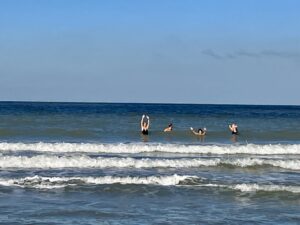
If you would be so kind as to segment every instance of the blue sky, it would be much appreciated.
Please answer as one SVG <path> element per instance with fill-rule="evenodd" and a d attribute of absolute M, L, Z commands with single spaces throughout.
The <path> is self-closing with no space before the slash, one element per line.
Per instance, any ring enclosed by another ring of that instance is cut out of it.
<path fill-rule="evenodd" d="M 98 1 L 54 0 L 0 0 L 0 100 L 53 101 L 120 102 L 196 103 L 229 104 L 300 104 L 299 86 L 300 82 L 300 31 L 299 27 L 300 15 L 300 1 L 294 0 L 209 0 L 205 1 L 195 0 L 153 0 L 149 1 L 129 0 Z"/>

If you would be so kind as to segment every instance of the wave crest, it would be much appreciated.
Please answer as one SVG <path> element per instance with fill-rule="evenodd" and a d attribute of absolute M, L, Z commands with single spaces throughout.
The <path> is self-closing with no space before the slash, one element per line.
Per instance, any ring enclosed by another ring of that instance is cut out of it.
<path fill-rule="evenodd" d="M 129 177 L 131 176 L 123 177 L 110 176 L 96 177 L 44 177 L 38 176 L 28 177 L 16 179 L 0 179 L 0 185 L 7 186 L 32 187 L 35 188 L 59 188 L 69 186 L 88 184 L 98 185 L 103 184 L 134 184 L 157 185 L 168 186 L 173 185 L 177 185 L 181 182 L 187 179 L 195 177 L 193 176 L 182 176 L 176 174 L 169 176 L 159 176 L 137 177 Z"/>
<path fill-rule="evenodd" d="M 225 158 L 192 158 L 170 159 L 158 159 L 144 158 L 138 159 L 129 157 L 125 158 L 115 157 L 102 157 L 92 158 L 86 155 L 78 156 L 63 156 L 41 155 L 31 157 L 23 156 L 0 156 L 0 168 L 42 168 L 46 169 L 51 168 L 114 168 L 112 167 L 121 168 L 180 168 L 203 167 L 231 166 L 236 167 L 270 166 L 293 170 L 300 170 L 300 160 L 265 159 L 257 158 L 233 158 L 229 159 Z"/>
<path fill-rule="evenodd" d="M 298 186 L 283 185 L 269 184 L 246 183 L 229 185 L 231 184 L 205 183 L 206 184 L 201 183 L 206 179 L 195 176 L 183 175 L 179 175 L 176 174 L 168 176 L 159 176 L 137 177 L 132 177 L 128 176 L 124 177 L 111 176 L 95 177 L 49 177 L 35 176 L 22 178 L 10 179 L 0 179 L 0 185 L 5 186 L 15 186 L 23 188 L 50 189 L 64 188 L 68 186 L 93 185 L 103 185 L 122 184 L 127 185 L 131 184 L 136 185 L 150 185 L 171 186 L 175 186 L 186 187 L 191 186 L 211 188 L 222 188 L 240 191 L 243 192 L 255 192 L 259 191 L 270 192 L 283 192 L 300 193 L 300 187 Z"/>
<path fill-rule="evenodd" d="M 135 153 L 161 152 L 172 153 L 183 153 L 206 154 L 242 154 L 265 155 L 295 154 L 300 155 L 300 144 L 289 144 L 285 145 L 281 144 L 255 145 L 256 144 L 238 145 L 190 145 L 168 144 L 102 144 L 80 143 L 46 143 L 42 142 L 36 143 L 12 143 L 2 142 L 0 145 L 0 151 L 27 151 L 50 152 L 59 152 L 63 153 L 68 152 L 76 152 L 99 153 L 128 153 L 126 154 Z"/>

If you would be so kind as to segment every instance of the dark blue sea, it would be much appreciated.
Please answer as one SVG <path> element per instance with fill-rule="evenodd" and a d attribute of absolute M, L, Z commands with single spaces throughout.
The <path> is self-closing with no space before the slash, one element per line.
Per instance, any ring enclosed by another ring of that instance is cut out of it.
<path fill-rule="evenodd" d="M 213 105 L 178 104 L 71 103 L 7 102 L 0 102 L 0 224 L 300 224 L 300 106 Z M 140 121 L 143 114 L 149 115 L 150 120 L 149 136 L 141 135 Z M 196 136 L 190 131 L 190 127 L 208 129 L 205 136 Z M 232 135 L 228 127 L 232 122 L 238 125 L 239 135 Z M 162 132 L 170 122 L 175 126 L 172 132 Z"/>

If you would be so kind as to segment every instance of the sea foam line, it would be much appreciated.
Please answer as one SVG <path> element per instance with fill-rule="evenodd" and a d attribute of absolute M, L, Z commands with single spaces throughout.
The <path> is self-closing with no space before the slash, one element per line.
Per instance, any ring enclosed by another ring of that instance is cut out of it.
<path fill-rule="evenodd" d="M 170 159 L 163 159 L 141 158 L 138 159 L 129 157 L 124 158 L 116 157 L 100 157 L 92 158 L 86 155 L 76 156 L 64 156 L 42 155 L 30 157 L 24 156 L 0 156 L 0 168 L 45 168 L 43 169 L 52 168 L 114 168 L 112 167 L 121 168 L 180 168 L 203 167 L 229 166 L 240 167 L 263 166 L 270 166 L 293 170 L 300 170 L 300 160 L 294 160 L 288 159 L 284 160 L 256 158 L 192 158 Z"/>
<path fill-rule="evenodd" d="M 201 182 L 206 179 L 195 176 L 183 175 L 178 175 L 176 174 L 168 176 L 159 176 L 137 177 L 126 176 L 124 177 L 111 176 L 95 177 L 49 177 L 35 176 L 22 178 L 8 179 L 0 178 L 0 185 L 5 186 L 15 186 L 23 188 L 50 189 L 64 188 L 68 186 L 89 185 L 103 185 L 120 184 L 149 185 L 172 186 L 179 186 L 183 187 L 190 186 L 204 187 L 215 188 L 223 188 L 241 191 L 242 192 L 255 192 L 259 191 L 272 192 L 285 192 L 300 193 L 300 186 L 283 185 L 269 184 L 246 183 L 236 184 L 228 184 L 208 183 L 202 184 Z"/>
<path fill-rule="evenodd" d="M 12 143 L 2 142 L 0 145 L 0 151 L 28 151 L 51 152 L 77 152 L 100 153 L 125 153 L 130 154 L 147 152 L 156 152 L 179 153 L 209 154 L 247 154 L 262 155 L 285 154 L 300 154 L 300 144 L 289 144 L 285 145 L 281 144 L 254 145 L 256 144 L 238 145 L 190 145 L 168 144 L 102 144 L 80 143 L 46 143 L 42 142 L 36 143 Z"/>
<path fill-rule="evenodd" d="M 255 184 L 257 183 L 251 184 L 245 183 L 232 185 L 222 184 L 217 184 L 214 183 L 210 184 L 200 184 L 195 186 L 206 187 L 225 188 L 236 190 L 243 192 L 255 192 L 259 191 L 272 192 L 283 192 L 283 191 L 295 193 L 300 193 L 300 186 L 281 185 L 269 184 L 268 185 L 262 184 Z"/>
<path fill-rule="evenodd" d="M 5 186 L 33 187 L 34 188 L 59 188 L 69 186 L 89 184 L 94 184 L 98 185 L 103 184 L 134 184 L 157 185 L 168 186 L 173 185 L 177 185 L 181 182 L 187 179 L 198 178 L 194 176 L 183 176 L 175 174 L 170 176 L 159 176 L 137 177 L 133 177 L 129 176 L 123 177 L 112 176 L 94 177 L 47 177 L 37 176 L 29 177 L 14 179 L 0 179 L 0 185 Z"/>

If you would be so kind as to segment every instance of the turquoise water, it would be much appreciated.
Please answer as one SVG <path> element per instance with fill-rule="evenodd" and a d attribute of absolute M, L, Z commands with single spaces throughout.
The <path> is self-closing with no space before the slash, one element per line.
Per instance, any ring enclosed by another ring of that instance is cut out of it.
<path fill-rule="evenodd" d="M 42 103 L 20 102 L 0 102 L 0 224 L 171 224 L 300 224 L 300 106 L 257 106 L 221 105 L 134 104 Z M 150 132 L 147 137 L 140 134 L 139 122 L 143 114 L 149 114 L 151 122 Z M 206 127 L 208 131 L 206 137 L 200 138 L 190 132 L 189 127 L 199 128 Z M 234 122 L 238 124 L 240 133 L 237 137 L 231 135 L 227 125 Z M 170 133 L 161 132 L 171 121 L 174 125 L 174 131 Z"/>

